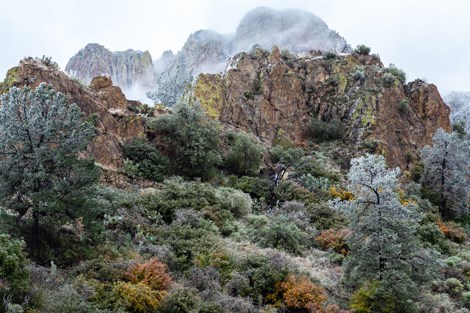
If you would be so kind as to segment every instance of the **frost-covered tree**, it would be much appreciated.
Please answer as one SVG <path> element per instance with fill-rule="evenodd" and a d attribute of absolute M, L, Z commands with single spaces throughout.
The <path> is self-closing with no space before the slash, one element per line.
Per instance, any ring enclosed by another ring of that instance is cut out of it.
<path fill-rule="evenodd" d="M 345 263 L 345 277 L 347 284 L 354 288 L 370 285 L 374 286 L 374 299 L 371 312 L 385 312 L 385 306 L 392 306 L 394 310 L 386 312 L 408 312 L 407 303 L 417 292 L 418 273 L 426 273 L 425 253 L 419 250 L 416 231 L 420 217 L 414 206 L 402 204 L 397 193 L 399 169 L 387 169 L 383 156 L 368 155 L 351 160 L 352 166 L 348 174 L 348 190 L 355 196 L 350 200 L 335 199 L 329 203 L 333 208 L 343 213 L 349 218 L 352 234 L 347 240 L 351 253 Z"/>
<path fill-rule="evenodd" d="M 183 58 L 179 58 L 178 60 L 166 68 L 157 78 L 157 86 L 155 91 L 147 93 L 147 97 L 154 101 L 154 103 L 162 103 L 166 106 L 173 107 L 178 101 L 183 94 L 186 88 L 192 81 L 192 74 Z"/>
<path fill-rule="evenodd" d="M 35 230 L 41 222 L 52 222 L 61 223 L 79 217 L 85 195 L 89 195 L 90 187 L 98 180 L 98 172 L 92 161 L 77 157 L 79 152 L 83 151 L 94 134 L 93 125 L 82 120 L 83 114 L 76 104 L 69 105 L 65 96 L 54 90 L 52 86 L 42 83 L 34 91 L 27 86 L 22 89 L 15 87 L 0 97 L 0 205 L 16 214 L 18 223 L 30 211 Z"/>
<path fill-rule="evenodd" d="M 433 145 L 424 147 L 421 152 L 425 167 L 421 182 L 435 193 L 441 215 L 445 218 L 449 218 L 455 216 L 459 216 L 468 212 L 470 192 L 470 149 L 468 140 L 460 139 L 458 133 L 447 133 L 442 129 L 438 129 L 433 138 Z"/>

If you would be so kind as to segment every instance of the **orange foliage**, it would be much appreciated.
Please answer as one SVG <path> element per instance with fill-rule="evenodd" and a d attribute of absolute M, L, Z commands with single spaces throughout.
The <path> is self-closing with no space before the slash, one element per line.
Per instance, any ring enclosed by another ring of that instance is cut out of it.
<path fill-rule="evenodd" d="M 134 265 L 130 267 L 127 273 L 127 277 L 131 283 L 136 284 L 140 283 L 145 285 L 154 290 L 164 290 L 168 288 L 171 284 L 172 280 L 170 276 L 167 272 L 167 267 L 156 258 L 152 258 L 144 263 L 139 263 Z"/>
<path fill-rule="evenodd" d="M 289 308 L 294 309 L 304 309 L 311 313 L 323 312 L 322 304 L 326 301 L 327 297 L 323 288 L 314 284 L 310 280 L 305 277 L 298 277 L 290 274 L 285 281 L 276 283 L 276 289 L 278 294 L 282 294 L 284 304 Z"/>
<path fill-rule="evenodd" d="M 466 242 L 468 238 L 465 232 L 464 228 L 463 228 L 458 224 L 454 222 L 449 222 L 445 223 L 441 220 L 438 220 L 436 223 L 439 228 L 439 229 L 444 236 L 450 240 L 455 241 L 453 242 L 461 243 Z"/>
<path fill-rule="evenodd" d="M 331 196 L 335 198 L 339 198 L 343 201 L 348 201 L 353 200 L 354 196 L 352 193 L 346 190 L 339 188 L 340 189 L 336 189 L 336 187 L 331 187 L 329 190 Z"/>
<path fill-rule="evenodd" d="M 350 230 L 346 229 L 341 229 L 336 231 L 333 229 L 329 229 L 321 232 L 319 236 L 314 239 L 323 249 L 327 250 L 332 249 L 336 252 L 341 254 L 345 256 L 349 254 L 349 249 L 345 241 L 345 237 L 350 234 Z"/>

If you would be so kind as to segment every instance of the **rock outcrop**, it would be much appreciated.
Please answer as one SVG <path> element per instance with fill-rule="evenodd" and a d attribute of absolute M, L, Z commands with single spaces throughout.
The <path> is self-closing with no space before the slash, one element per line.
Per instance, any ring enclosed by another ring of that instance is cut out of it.
<path fill-rule="evenodd" d="M 114 86 L 110 78 L 103 76 L 99 76 L 93 79 L 89 87 L 84 86 L 73 80 L 65 73 L 52 66 L 48 66 L 38 60 L 27 58 L 20 62 L 19 66 L 9 70 L 4 82 L 0 84 L 0 93 L 6 92 L 12 86 L 22 87 L 26 85 L 34 88 L 42 82 L 52 84 L 56 90 L 66 95 L 71 103 L 76 103 L 85 114 L 87 118 L 91 119 L 95 124 L 97 135 L 88 147 L 87 152 L 100 164 L 106 169 L 114 170 L 122 167 L 123 159 L 121 148 L 121 143 L 132 138 L 145 136 L 145 127 L 142 117 L 131 112 L 128 108 L 132 103 L 127 100 L 119 87 Z"/>
<path fill-rule="evenodd" d="M 137 84 L 141 85 L 145 88 L 150 88 L 154 85 L 155 77 L 153 64 L 151 56 L 148 51 L 142 52 L 141 51 L 129 50 L 117 52 L 112 52 L 99 44 L 93 43 L 86 46 L 70 59 L 66 66 L 65 71 L 72 76 L 77 78 L 88 85 L 94 77 L 101 75 L 106 75 L 110 76 L 114 83 L 121 88 L 127 89 Z"/>
<path fill-rule="evenodd" d="M 305 139 L 307 130 L 313 118 L 327 123 L 333 120 L 339 120 L 345 130 L 344 140 L 352 147 L 373 147 L 385 155 L 389 165 L 405 168 L 419 148 L 430 143 L 435 130 L 440 127 L 450 130 L 449 109 L 442 100 L 435 86 L 419 80 L 405 84 L 397 68 L 384 68 L 381 62 L 374 56 L 354 54 L 337 56 L 312 53 L 303 57 L 297 57 L 283 52 L 276 47 L 270 52 L 259 48 L 249 53 L 241 53 L 232 58 L 224 75 L 208 74 L 200 76 L 194 87 L 194 95 L 208 111 L 222 122 L 253 133 L 269 144 L 283 137 L 297 143 L 302 143 Z"/>

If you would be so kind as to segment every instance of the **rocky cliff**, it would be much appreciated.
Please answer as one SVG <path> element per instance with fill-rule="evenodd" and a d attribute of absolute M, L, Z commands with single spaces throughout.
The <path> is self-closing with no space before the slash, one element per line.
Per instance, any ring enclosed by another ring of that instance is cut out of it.
<path fill-rule="evenodd" d="M 208 74 L 199 77 L 194 89 L 195 96 L 212 116 L 219 118 L 221 122 L 254 133 L 269 144 L 283 137 L 299 144 L 306 140 L 307 132 L 317 131 L 309 128 L 312 118 L 327 123 L 337 119 L 345 130 L 344 140 L 351 147 L 357 149 L 364 147 L 383 152 L 391 166 L 398 165 L 405 169 L 418 148 L 430 143 L 433 134 L 439 126 L 449 131 L 449 109 L 445 104 L 435 86 L 419 80 L 406 84 L 400 70 L 394 67 L 387 68 L 374 56 L 355 54 L 341 55 L 312 53 L 302 57 L 297 57 L 286 52 L 282 53 L 276 46 L 271 52 L 261 49 L 256 49 L 250 53 L 240 53 L 233 57 L 224 75 Z"/>
<path fill-rule="evenodd" d="M 88 148 L 88 153 L 106 169 L 116 169 L 122 166 L 123 162 L 121 143 L 131 138 L 145 136 L 144 122 L 142 117 L 131 112 L 128 107 L 135 104 L 127 100 L 119 87 L 113 85 L 109 77 L 99 76 L 93 79 L 89 87 L 82 85 L 78 82 L 71 79 L 63 72 L 54 67 L 32 58 L 26 58 L 20 62 L 19 66 L 9 70 L 5 79 L 0 85 L 0 94 L 7 91 L 12 86 L 22 87 L 27 85 L 33 88 L 42 82 L 52 84 L 56 90 L 65 94 L 69 99 L 70 103 L 76 103 L 82 110 L 95 124 L 97 135 Z"/>
<path fill-rule="evenodd" d="M 79 79 L 86 84 L 89 84 L 94 77 L 102 75 L 110 76 L 114 83 L 118 86 L 125 89 L 131 88 L 135 84 L 139 84 L 146 88 L 151 88 L 154 84 L 155 77 L 153 64 L 151 56 L 148 51 L 142 52 L 141 51 L 129 50 L 117 52 L 112 52 L 99 44 L 93 43 L 87 45 L 71 58 L 67 64 L 65 69 L 70 75 Z"/>

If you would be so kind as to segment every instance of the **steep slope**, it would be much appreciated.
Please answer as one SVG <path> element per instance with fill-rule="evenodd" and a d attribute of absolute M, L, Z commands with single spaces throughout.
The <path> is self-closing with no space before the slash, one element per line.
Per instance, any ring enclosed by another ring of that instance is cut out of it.
<path fill-rule="evenodd" d="M 450 130 L 449 109 L 442 100 L 435 86 L 419 80 L 406 84 L 402 82 L 396 68 L 384 68 L 381 62 L 373 56 L 354 54 L 339 56 L 323 56 L 316 53 L 301 57 L 281 53 L 276 46 L 271 53 L 262 49 L 257 49 L 250 53 L 241 53 L 232 58 L 227 69 L 223 75 L 203 75 L 199 77 L 194 89 L 195 96 L 212 115 L 219 118 L 221 122 L 252 132 L 269 143 L 285 138 L 300 144 L 305 140 L 309 130 L 311 119 L 317 119 L 323 122 L 339 120 L 345 129 L 344 140 L 354 149 L 365 148 L 383 152 L 389 164 L 406 168 L 418 148 L 430 143 L 433 134 L 438 127 Z"/>
<path fill-rule="evenodd" d="M 48 66 L 38 60 L 27 58 L 20 62 L 19 66 L 9 70 L 4 82 L 0 86 L 0 94 L 6 92 L 12 86 L 22 87 L 27 85 L 33 88 L 42 82 L 52 84 L 56 90 L 65 94 L 69 99 L 70 103 L 76 103 L 81 109 L 95 124 L 97 135 L 89 146 L 87 151 L 106 169 L 116 169 L 122 166 L 123 162 L 122 152 L 120 146 L 122 142 L 128 139 L 145 135 L 143 118 L 133 113 L 127 108 L 133 104 L 127 100 L 119 87 L 114 86 L 109 78 L 101 76 L 94 79 L 88 88 L 73 80 L 63 72 L 52 66 Z"/>
<path fill-rule="evenodd" d="M 78 78 L 86 84 L 89 84 L 94 77 L 101 75 L 106 75 L 110 76 L 114 83 L 118 86 L 126 89 L 132 87 L 135 83 L 148 88 L 152 87 L 154 83 L 154 70 L 151 56 L 148 51 L 142 52 L 141 51 L 129 50 L 117 52 L 113 52 L 98 44 L 93 43 L 86 46 L 70 59 L 65 68 L 66 72 L 73 76 Z"/>

